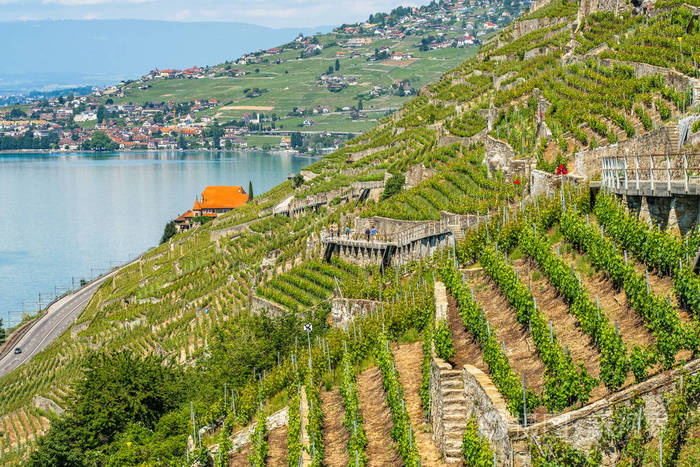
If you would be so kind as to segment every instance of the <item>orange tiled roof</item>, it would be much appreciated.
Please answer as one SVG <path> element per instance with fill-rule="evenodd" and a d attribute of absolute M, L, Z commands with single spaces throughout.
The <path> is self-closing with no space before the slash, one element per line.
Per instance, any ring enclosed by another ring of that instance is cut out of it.
<path fill-rule="evenodd" d="M 248 194 L 239 186 L 209 186 L 202 192 L 201 201 L 196 201 L 193 209 L 197 210 L 201 209 L 236 208 L 243 206 L 248 201 Z"/>
<path fill-rule="evenodd" d="M 177 222 L 183 222 L 187 219 L 195 217 L 194 216 L 194 214 L 192 210 L 188 210 L 188 211 L 179 216 L 174 220 Z"/>

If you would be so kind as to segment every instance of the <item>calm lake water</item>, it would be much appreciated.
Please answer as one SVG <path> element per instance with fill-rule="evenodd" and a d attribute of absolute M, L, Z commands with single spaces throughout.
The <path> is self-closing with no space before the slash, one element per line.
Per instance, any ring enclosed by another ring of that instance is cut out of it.
<path fill-rule="evenodd" d="M 157 152 L 153 153 L 121 153 L 110 155 L 67 154 L 53 155 L 0 155 L 0 320 L 14 324 L 21 318 L 22 311 L 36 311 L 40 293 L 42 304 L 46 304 L 56 293 L 69 288 L 81 278 L 93 277 L 112 267 L 131 259 L 158 243 L 166 222 L 190 208 L 206 185 L 241 185 L 246 191 L 251 180 L 256 197 L 285 180 L 288 174 L 297 173 L 314 159 L 274 153 L 257 152 L 193 153 Z"/>

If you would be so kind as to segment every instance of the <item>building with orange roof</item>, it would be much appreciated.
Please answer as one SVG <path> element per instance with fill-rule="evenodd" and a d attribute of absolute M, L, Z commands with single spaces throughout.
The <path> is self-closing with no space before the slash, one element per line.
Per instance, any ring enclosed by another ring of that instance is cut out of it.
<path fill-rule="evenodd" d="M 249 195 L 239 186 L 207 186 L 199 198 L 195 199 L 192 209 L 177 217 L 174 221 L 179 231 L 186 230 L 195 225 L 195 218 L 202 217 L 216 218 L 220 214 L 222 214 L 242 206 L 248 201 Z"/>
<path fill-rule="evenodd" d="M 216 214 L 216 215 L 227 212 L 233 209 L 243 206 L 248 200 L 248 195 L 241 186 L 207 186 L 201 195 L 201 198 L 196 200 L 192 210 L 199 215 Z"/>

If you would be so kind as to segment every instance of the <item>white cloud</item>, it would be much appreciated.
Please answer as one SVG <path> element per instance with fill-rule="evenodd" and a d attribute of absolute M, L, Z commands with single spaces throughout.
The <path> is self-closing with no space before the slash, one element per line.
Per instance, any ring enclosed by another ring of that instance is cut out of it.
<path fill-rule="evenodd" d="M 42 0 L 42 4 L 54 4 L 68 6 L 84 6 L 88 5 L 109 4 L 137 4 L 148 3 L 156 0 Z"/>

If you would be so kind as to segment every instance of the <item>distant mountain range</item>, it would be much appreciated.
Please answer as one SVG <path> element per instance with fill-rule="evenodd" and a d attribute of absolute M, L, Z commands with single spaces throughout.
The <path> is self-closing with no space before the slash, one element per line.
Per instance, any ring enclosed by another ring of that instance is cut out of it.
<path fill-rule="evenodd" d="M 179 22 L 136 20 L 62 20 L 48 21 L 2 22 L 0 27 L 6 40 L 2 55 L 3 65 L 0 71 L 0 94 L 67 88 L 89 85 L 105 85 L 141 76 L 155 67 L 163 68 L 211 65 L 239 57 L 242 53 L 275 46 L 294 39 L 298 33 L 308 34 L 331 31 L 332 26 L 292 29 L 275 29 L 243 23 L 205 22 Z"/>

